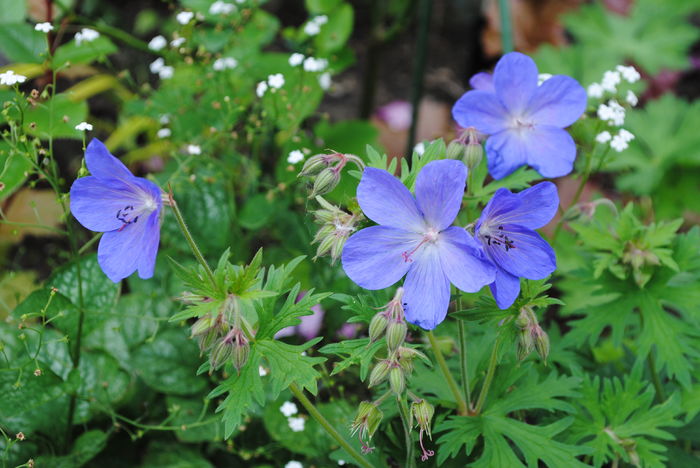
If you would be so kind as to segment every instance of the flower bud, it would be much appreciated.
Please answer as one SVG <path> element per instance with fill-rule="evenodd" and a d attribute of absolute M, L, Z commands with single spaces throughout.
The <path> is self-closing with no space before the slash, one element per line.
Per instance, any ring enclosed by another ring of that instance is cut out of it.
<path fill-rule="evenodd" d="M 427 357 L 422 353 L 412 348 L 404 347 L 399 347 L 396 353 L 397 359 L 399 365 L 406 375 L 410 375 L 413 371 L 413 359 L 417 357 L 427 360 Z"/>
<path fill-rule="evenodd" d="M 388 321 L 385 313 L 382 312 L 375 315 L 372 319 L 369 325 L 369 334 L 370 342 L 373 342 L 379 339 L 387 327 Z"/>
<path fill-rule="evenodd" d="M 192 325 L 191 330 L 191 337 L 195 337 L 206 333 L 214 326 L 215 322 L 214 316 L 206 315 L 201 317 Z"/>
<path fill-rule="evenodd" d="M 232 359 L 233 365 L 237 372 L 240 373 L 240 369 L 245 365 L 248 359 L 250 352 L 250 347 L 249 343 L 247 339 L 241 331 L 239 332 L 233 346 Z"/>
<path fill-rule="evenodd" d="M 518 339 L 516 345 L 516 353 L 518 361 L 522 361 L 533 351 L 534 345 L 532 335 L 529 329 L 526 328 L 521 330 L 518 334 Z"/>
<path fill-rule="evenodd" d="M 390 387 L 393 392 L 398 395 L 403 393 L 406 386 L 404 374 L 403 370 L 399 367 L 392 367 L 389 373 L 389 377 Z"/>
<path fill-rule="evenodd" d="M 370 374 L 369 381 L 369 387 L 375 386 L 382 382 L 385 379 L 391 368 L 391 363 L 387 360 L 380 360 L 375 366 Z"/>
<path fill-rule="evenodd" d="M 472 170 L 479 165 L 483 157 L 483 148 L 478 139 L 478 132 L 471 126 L 466 132 L 466 145 L 464 149 L 464 153 L 463 160 L 469 170 Z"/>
<path fill-rule="evenodd" d="M 458 159 L 462 158 L 465 149 L 464 145 L 461 141 L 457 140 L 453 140 L 448 144 L 446 151 L 446 157 L 449 159 Z"/>
<path fill-rule="evenodd" d="M 367 401 L 362 401 L 358 408 L 358 412 L 351 426 L 351 434 L 355 434 L 359 432 L 359 439 L 364 442 L 372 437 L 378 428 L 383 417 L 383 413 L 379 409 L 374 403 Z"/>
<path fill-rule="evenodd" d="M 334 168 L 325 168 L 319 173 L 314 182 L 314 184 L 310 198 L 328 193 L 335 189 L 340 181 L 340 172 Z"/>
<path fill-rule="evenodd" d="M 222 366 L 225 362 L 229 360 L 231 356 L 233 351 L 233 347 L 231 342 L 226 338 L 222 338 L 219 342 L 215 344 L 212 351 L 210 355 L 210 372 L 216 370 Z"/>
<path fill-rule="evenodd" d="M 322 154 L 317 154 L 307 159 L 304 164 L 301 171 L 297 176 L 309 176 L 314 175 L 330 165 L 332 161 L 327 157 L 330 155 Z"/>
<path fill-rule="evenodd" d="M 538 325 L 535 329 L 534 337 L 535 347 L 537 352 L 542 359 L 546 365 L 548 355 L 550 350 L 550 341 L 546 332 Z"/>
<path fill-rule="evenodd" d="M 405 322 L 401 320 L 392 319 L 389 323 L 387 327 L 386 337 L 387 347 L 390 352 L 392 352 L 399 348 L 399 347 L 405 340 L 407 333 L 407 326 Z"/>
<path fill-rule="evenodd" d="M 431 436 L 431 423 L 434 412 L 434 406 L 425 400 L 419 400 L 421 401 L 411 403 L 411 417 L 416 419 L 416 424 L 419 428 L 427 433 L 430 438 Z"/>

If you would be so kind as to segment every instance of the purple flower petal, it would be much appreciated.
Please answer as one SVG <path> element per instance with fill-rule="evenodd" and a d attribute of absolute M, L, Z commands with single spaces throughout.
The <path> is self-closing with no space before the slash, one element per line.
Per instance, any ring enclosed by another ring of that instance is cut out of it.
<path fill-rule="evenodd" d="M 472 127 L 483 133 L 490 134 L 495 134 L 507 128 L 508 124 L 508 115 L 506 109 L 494 93 L 485 91 L 475 90 L 466 92 L 455 104 L 452 110 L 452 114 L 455 121 L 461 126 L 465 128 Z"/>
<path fill-rule="evenodd" d="M 411 231 L 420 232 L 425 231 L 425 223 L 413 197 L 407 188 L 396 178 L 384 170 L 373 168 L 366 168 L 357 190 L 357 196 L 359 204 L 366 216 L 377 223 L 383 225 Z"/>
<path fill-rule="evenodd" d="M 300 317 L 301 322 L 298 326 L 298 334 L 306 340 L 310 340 L 318 336 L 323 323 L 325 312 L 318 303 L 310 308 L 313 314 Z"/>
<path fill-rule="evenodd" d="M 127 180 L 134 177 L 125 165 L 111 154 L 100 140 L 93 138 L 86 149 L 85 156 L 86 165 L 92 175 L 99 178 L 112 179 L 117 178 Z"/>
<path fill-rule="evenodd" d="M 524 142 L 525 141 L 521 133 L 514 130 L 507 130 L 491 136 L 487 140 L 485 148 L 487 156 L 487 162 L 489 173 L 496 179 L 500 179 L 510 174 L 527 163 L 528 157 Z"/>
<path fill-rule="evenodd" d="M 462 227 L 453 226 L 440 233 L 439 248 L 441 265 L 450 282 L 460 289 L 466 292 L 477 292 L 484 286 L 494 281 L 496 269 L 481 253 L 478 245 L 474 239 L 469 236 Z"/>
<path fill-rule="evenodd" d="M 527 114 L 539 125 L 551 125 L 563 128 L 572 124 L 584 113 L 587 102 L 587 94 L 583 87 L 573 78 L 561 75 L 557 75 L 550 78 L 537 88 L 528 105 Z"/>
<path fill-rule="evenodd" d="M 70 189 L 70 206 L 72 214 L 85 227 L 93 231 L 104 232 L 119 229 L 124 223 L 117 218 L 116 214 L 127 205 L 137 205 L 142 203 L 139 193 L 133 191 L 133 186 L 119 179 L 99 179 L 93 176 L 89 176 L 75 180 Z"/>
<path fill-rule="evenodd" d="M 537 232 L 521 226 L 509 224 L 504 224 L 497 231 L 498 238 L 494 235 L 491 241 L 486 243 L 484 247 L 493 261 L 501 268 L 513 275 L 535 280 L 545 278 L 556 269 L 556 260 L 554 252 L 547 242 Z M 503 242 L 505 238 L 508 242 Z"/>
<path fill-rule="evenodd" d="M 160 224 L 160 211 L 156 210 L 149 215 L 146 227 L 147 233 L 141 246 L 143 249 L 140 254 L 140 259 L 138 265 L 138 274 L 140 278 L 145 279 L 151 278 L 154 273 L 156 258 L 159 244 Z"/>
<path fill-rule="evenodd" d="M 498 97 L 504 106 L 508 109 L 509 113 L 517 115 L 522 113 L 526 108 L 531 98 L 537 89 L 538 85 L 538 70 L 533 60 L 526 55 L 516 52 L 512 52 L 503 56 L 496 65 L 494 72 L 494 86 Z"/>
<path fill-rule="evenodd" d="M 450 281 L 442 270 L 438 249 L 433 246 L 429 246 L 420 257 L 412 264 L 404 284 L 404 297 L 405 317 L 410 322 L 427 330 L 431 330 L 444 320 L 449 306 L 450 296 Z"/>
<path fill-rule="evenodd" d="M 506 189 L 498 189 L 488 205 L 498 207 L 498 211 L 492 209 L 487 213 L 485 209 L 483 214 L 490 218 L 492 224 L 516 224 L 531 229 L 537 229 L 547 224 L 556 214 L 559 204 L 559 199 L 556 185 L 551 182 L 543 182 L 514 195 Z"/>
<path fill-rule="evenodd" d="M 402 278 L 413 264 L 405 260 L 403 253 L 413 251 L 421 242 L 422 236 L 413 232 L 403 230 L 385 226 L 373 226 L 361 230 L 350 237 L 344 247 L 342 255 L 342 265 L 345 272 L 353 281 L 363 288 L 373 290 L 381 289 L 391 286 Z"/>
<path fill-rule="evenodd" d="M 500 309 L 507 309 L 514 303 L 518 296 L 520 291 L 520 281 L 518 277 L 510 274 L 504 270 L 498 268 L 495 280 L 490 286 L 491 291 L 497 304 Z"/>
<path fill-rule="evenodd" d="M 495 88 L 493 82 L 493 74 L 485 72 L 481 72 L 474 75 L 470 78 L 469 83 L 472 88 L 476 90 L 487 91 L 495 93 Z"/>
<path fill-rule="evenodd" d="M 147 267 L 143 264 L 142 256 L 151 249 L 154 239 L 159 237 L 159 229 L 154 229 L 151 220 L 157 212 L 153 212 L 149 218 L 125 225 L 119 230 L 107 232 L 103 235 L 98 248 L 98 263 L 107 276 L 114 282 L 118 282 L 122 279 L 128 277 L 141 266 Z M 155 261 L 155 255 L 152 260 Z"/>
<path fill-rule="evenodd" d="M 451 160 L 437 160 L 429 163 L 423 167 L 417 177 L 415 189 L 417 203 L 425 218 L 430 226 L 440 231 L 451 225 L 459 212 L 464 193 L 467 174 L 467 168 L 461 161 Z"/>
<path fill-rule="evenodd" d="M 519 208 L 521 202 L 516 194 L 511 193 L 507 188 L 498 188 L 483 210 L 476 226 L 476 231 L 478 231 L 482 222 L 489 220 L 496 219 L 500 216 L 504 216 L 511 211 Z"/>

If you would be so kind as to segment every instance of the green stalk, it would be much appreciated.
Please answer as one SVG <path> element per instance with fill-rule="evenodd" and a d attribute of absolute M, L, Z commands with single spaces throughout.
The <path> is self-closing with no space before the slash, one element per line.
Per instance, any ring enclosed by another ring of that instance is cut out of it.
<path fill-rule="evenodd" d="M 432 331 L 428 331 L 427 334 L 431 347 L 432 348 L 439 366 L 458 405 L 458 411 L 460 415 L 467 415 L 468 411 L 466 403 L 460 392 L 457 384 L 454 379 L 438 346 L 434 335 Z"/>
<path fill-rule="evenodd" d="M 468 372 L 467 353 L 467 345 L 464 321 L 458 319 L 458 336 L 460 348 L 460 366 L 462 382 L 462 389 L 466 399 L 467 407 L 471 409 L 471 397 Z"/>
<path fill-rule="evenodd" d="M 652 349 L 651 351 L 650 349 L 647 359 L 648 366 L 652 377 L 652 382 L 656 392 L 657 402 L 661 403 L 666 400 L 664 391 L 661 382 L 660 378 L 656 370 L 655 360 Z"/>
<path fill-rule="evenodd" d="M 411 431 L 409 410 L 406 403 L 401 396 L 397 396 L 397 403 L 402 424 L 404 430 L 406 450 L 406 460 L 404 466 L 407 468 L 415 468 L 415 460 L 413 454 L 413 444 L 411 436 Z"/>
<path fill-rule="evenodd" d="M 501 31 L 502 49 L 504 54 L 514 51 L 513 36 L 509 0 L 499 0 L 499 7 L 501 27 Z"/>
<path fill-rule="evenodd" d="M 494 345 L 490 358 L 489 365 L 483 386 L 480 392 L 478 400 L 475 407 L 474 412 L 477 416 L 480 413 L 485 403 L 487 395 L 494 377 L 498 359 L 498 350 L 500 343 L 500 339 L 497 338 Z"/>
<path fill-rule="evenodd" d="M 364 468 L 374 468 L 358 451 L 347 442 L 335 428 L 331 425 L 306 396 L 302 390 L 298 387 L 296 383 L 292 383 L 289 387 L 290 390 L 309 413 L 326 431 L 344 450 L 354 458 L 358 465 Z"/>

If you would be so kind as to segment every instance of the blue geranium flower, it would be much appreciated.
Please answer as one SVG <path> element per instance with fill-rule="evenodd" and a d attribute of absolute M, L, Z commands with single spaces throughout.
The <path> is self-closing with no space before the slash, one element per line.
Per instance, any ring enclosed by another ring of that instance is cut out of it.
<path fill-rule="evenodd" d="M 70 208 L 75 218 L 84 226 L 93 231 L 104 232 L 98 247 L 98 263 L 107 276 L 116 283 L 138 270 L 139 277 L 146 279 L 153 276 L 160 232 L 161 190 L 157 185 L 146 179 L 134 176 L 118 159 L 112 156 L 100 140 L 93 139 L 88 146 L 85 155 L 86 165 L 92 176 L 76 179 L 70 190 Z"/>
<path fill-rule="evenodd" d="M 464 94 L 453 107 L 453 117 L 463 127 L 473 127 L 483 133 L 490 135 L 486 144 L 489 171 L 495 179 L 503 178 L 521 166 L 527 164 L 533 167 L 544 177 L 560 177 L 571 172 L 576 155 L 576 148 L 573 138 L 563 129 L 576 121 L 586 109 L 587 94 L 575 79 L 561 75 L 553 76 L 538 86 L 538 70 L 533 60 L 527 56 L 513 51 L 502 57 L 496 65 L 493 77 L 483 72 L 476 75 L 469 81 L 474 89 Z"/>
<path fill-rule="evenodd" d="M 535 280 L 545 278 L 556 269 L 556 260 L 554 251 L 549 245 L 534 229 L 544 226 L 552 219 L 558 209 L 559 201 L 556 186 L 550 182 L 543 182 L 516 194 L 504 188 L 498 189 L 485 208 L 475 227 L 475 239 L 481 243 L 488 257 L 497 267 L 495 280 L 490 286 L 493 295 L 499 307 L 505 309 L 512 305 L 520 291 L 520 277 Z"/>
<path fill-rule="evenodd" d="M 403 184 L 385 170 L 366 168 L 357 191 L 358 202 L 367 217 L 379 224 L 359 231 L 349 238 L 343 250 L 342 263 L 346 274 L 361 287 L 373 290 L 387 288 L 407 275 L 404 286 L 405 315 L 408 321 L 427 329 L 432 329 L 445 319 L 450 299 L 450 283 L 467 292 L 476 292 L 495 279 L 495 268 L 483 255 L 477 243 L 461 227 L 451 226 L 461 206 L 467 172 L 466 167 L 460 161 L 442 160 L 428 163 L 418 175 L 415 187 L 415 199 Z"/>

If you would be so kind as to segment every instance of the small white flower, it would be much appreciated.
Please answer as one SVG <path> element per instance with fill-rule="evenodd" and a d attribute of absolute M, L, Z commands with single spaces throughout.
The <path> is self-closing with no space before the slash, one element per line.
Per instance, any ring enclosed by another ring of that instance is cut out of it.
<path fill-rule="evenodd" d="M 317 59 L 313 57 L 307 57 L 303 63 L 303 67 L 305 71 L 312 72 L 319 72 L 324 71 L 328 64 L 328 61 L 325 59 Z"/>
<path fill-rule="evenodd" d="M 304 55 L 300 53 L 294 53 L 290 56 L 289 60 L 289 64 L 294 67 L 295 67 L 301 64 L 304 60 Z"/>
<path fill-rule="evenodd" d="M 150 40 L 148 44 L 149 49 L 156 51 L 158 51 L 164 48 L 167 44 L 167 42 L 166 38 L 161 35 L 157 35 Z"/>
<path fill-rule="evenodd" d="M 280 408 L 280 412 L 286 417 L 290 417 L 298 413 L 298 409 L 295 403 L 289 401 L 285 401 L 281 406 Z"/>
<path fill-rule="evenodd" d="M 417 153 L 418 155 L 422 155 L 425 151 L 425 144 L 424 142 L 420 142 L 414 146 L 413 151 Z"/>
<path fill-rule="evenodd" d="M 623 141 L 628 142 L 634 140 L 635 136 L 630 132 L 625 129 L 621 129 L 618 133 L 618 135 Z"/>
<path fill-rule="evenodd" d="M 598 107 L 597 114 L 600 119 L 608 122 L 609 125 L 621 126 L 624 122 L 625 118 L 625 109 L 617 101 L 610 99 L 607 104 L 602 104 Z"/>
<path fill-rule="evenodd" d="M 295 164 L 303 160 L 304 158 L 304 153 L 301 151 L 297 149 L 290 152 L 287 159 L 287 162 L 291 164 Z"/>
<path fill-rule="evenodd" d="M 596 141 L 600 143 L 605 143 L 611 140 L 612 137 L 609 131 L 603 131 L 596 136 Z"/>
<path fill-rule="evenodd" d="M 231 13 L 236 9 L 235 5 L 218 0 L 210 6 L 209 13 L 212 15 L 218 15 L 220 14 L 227 15 Z"/>
<path fill-rule="evenodd" d="M 553 75 L 548 73 L 540 73 L 538 76 L 538 86 L 540 85 L 549 79 L 552 78 Z"/>
<path fill-rule="evenodd" d="M 288 424 L 290 428 L 293 432 L 300 432 L 304 430 L 305 426 L 305 419 L 301 417 L 289 417 L 288 420 Z"/>
<path fill-rule="evenodd" d="M 176 15 L 176 19 L 180 24 L 185 25 L 189 23 L 193 18 L 194 17 L 194 13 L 189 11 L 182 11 Z"/>
<path fill-rule="evenodd" d="M 159 73 L 163 68 L 165 65 L 164 59 L 161 57 L 159 57 L 150 64 L 149 67 L 150 71 L 155 74 Z"/>
<path fill-rule="evenodd" d="M 628 142 L 618 134 L 614 137 L 612 139 L 610 143 L 610 145 L 615 151 L 620 152 L 621 152 L 628 148 L 629 146 Z"/>
<path fill-rule="evenodd" d="M 76 45 L 80 45 L 84 42 L 91 42 L 95 40 L 100 37 L 100 34 L 96 31 L 92 29 L 87 28 L 83 28 L 80 32 L 76 33 L 75 37 Z"/>
<path fill-rule="evenodd" d="M 167 125 L 169 122 L 170 124 L 170 118 L 168 114 L 164 114 L 159 117 L 159 122 L 164 125 Z"/>
<path fill-rule="evenodd" d="M 338 463 L 338 465 L 342 466 L 346 464 L 346 461 L 342 459 L 339 459 L 337 463 Z"/>
<path fill-rule="evenodd" d="M 293 460 L 287 463 L 284 468 L 303 468 L 303 466 L 300 462 Z"/>
<path fill-rule="evenodd" d="M 615 92 L 619 83 L 620 83 L 621 79 L 620 73 L 617 71 L 606 71 L 603 76 L 603 79 L 601 84 L 604 90 L 611 92 Z"/>
<path fill-rule="evenodd" d="M 90 124 L 86 122 L 80 122 L 79 124 L 75 126 L 75 129 L 79 131 L 91 131 L 93 128 L 94 127 Z"/>
<path fill-rule="evenodd" d="M 633 91 L 629 90 L 628 89 L 625 100 L 633 107 L 637 105 L 638 103 L 638 98 Z"/>
<path fill-rule="evenodd" d="M 325 15 L 320 15 L 313 18 L 313 20 L 314 22 L 320 26 L 321 26 L 327 23 L 328 21 L 328 17 Z"/>
<path fill-rule="evenodd" d="M 187 40 L 183 37 L 178 37 L 180 38 L 176 38 L 171 41 L 170 44 L 172 47 L 177 48 L 181 46 Z"/>
<path fill-rule="evenodd" d="M 35 25 L 35 30 L 47 33 L 53 30 L 54 29 L 52 24 L 48 22 L 43 22 Z"/>
<path fill-rule="evenodd" d="M 193 155 L 200 155 L 201 153 L 201 147 L 198 145 L 189 144 L 186 149 L 188 154 Z"/>
<path fill-rule="evenodd" d="M 313 21 L 308 23 L 304 26 L 304 32 L 309 36 L 314 36 L 320 33 L 320 26 L 314 22 Z"/>
<path fill-rule="evenodd" d="M 262 82 L 259 82 L 256 88 L 256 95 L 260 98 L 262 98 L 266 91 L 267 91 L 268 87 L 267 83 L 264 81 L 260 81 Z"/>
<path fill-rule="evenodd" d="M 227 57 L 223 58 L 220 58 L 215 61 L 213 65 L 213 70 L 220 71 L 226 69 L 231 69 L 235 68 L 238 64 L 237 60 L 232 57 Z"/>
<path fill-rule="evenodd" d="M 588 86 L 587 91 L 588 96 L 592 98 L 601 98 L 603 95 L 605 90 L 604 90 L 602 85 L 598 83 L 592 83 L 592 84 Z"/>
<path fill-rule="evenodd" d="M 157 131 L 157 136 L 160 138 L 166 138 L 171 136 L 171 130 L 168 128 L 162 128 Z"/>
<path fill-rule="evenodd" d="M 639 80 L 641 76 L 637 70 L 633 66 L 629 66 L 617 65 L 616 69 L 622 76 L 624 79 L 630 83 L 633 83 Z"/>
<path fill-rule="evenodd" d="M 323 90 L 326 90 L 330 88 L 332 82 L 330 73 L 326 72 L 321 74 L 318 79 L 319 83 L 319 84 Z"/>
<path fill-rule="evenodd" d="M 172 77 L 174 73 L 174 68 L 171 66 L 163 66 L 159 72 L 158 72 L 160 79 L 164 80 L 172 78 Z"/>
<path fill-rule="evenodd" d="M 285 81 L 284 76 L 280 73 L 276 73 L 278 74 L 269 75 L 267 80 L 270 87 L 274 89 L 278 89 L 282 87 L 284 85 Z"/>
<path fill-rule="evenodd" d="M 263 377 L 267 375 L 268 373 L 268 372 L 263 366 L 259 366 L 259 376 Z"/>
<path fill-rule="evenodd" d="M 16 74 L 13 70 L 9 70 L 0 74 L 0 84 L 5 85 L 11 86 L 18 83 L 22 83 L 26 81 L 27 77 L 22 75 Z"/>

